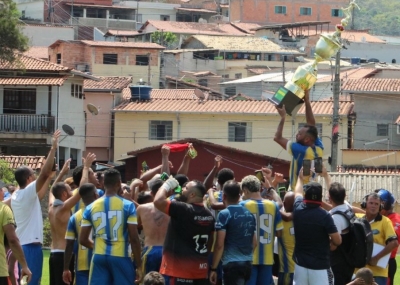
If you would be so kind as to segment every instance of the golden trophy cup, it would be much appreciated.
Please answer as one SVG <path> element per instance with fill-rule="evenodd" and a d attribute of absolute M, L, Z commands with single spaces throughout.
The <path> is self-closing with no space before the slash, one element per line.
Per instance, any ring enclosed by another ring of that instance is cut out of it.
<path fill-rule="evenodd" d="M 309 90 L 317 82 L 317 66 L 320 61 L 328 60 L 339 51 L 342 46 L 341 38 L 340 37 L 341 33 L 348 24 L 351 18 L 351 13 L 354 8 L 359 8 L 355 1 L 353 0 L 347 8 L 341 8 L 346 17 L 341 20 L 341 24 L 336 25 L 335 31 L 331 33 L 322 33 L 315 47 L 314 61 L 310 63 L 304 64 L 298 67 L 290 81 L 285 84 L 285 86 L 280 87 L 269 101 L 278 106 L 286 105 L 285 107 L 287 114 L 292 115 L 293 110 L 299 105 L 303 103 L 304 93 L 305 90 Z"/>

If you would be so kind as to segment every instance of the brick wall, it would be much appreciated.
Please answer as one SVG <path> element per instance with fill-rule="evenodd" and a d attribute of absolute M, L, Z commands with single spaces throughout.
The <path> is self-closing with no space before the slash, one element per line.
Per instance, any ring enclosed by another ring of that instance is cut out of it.
<path fill-rule="evenodd" d="M 263 1 L 255 0 L 231 0 L 231 12 L 231 21 L 239 20 L 243 22 L 251 22 L 263 24 L 284 23 L 288 23 L 310 21 L 330 21 L 332 26 L 333 25 L 340 23 L 341 17 L 331 17 L 332 9 L 337 9 L 348 6 L 349 0 L 334 0 L 327 2 L 319 0 L 297 1 L 289 1 L 267 0 Z M 275 14 L 275 6 L 286 6 L 286 14 Z M 300 15 L 300 7 L 307 7 L 312 9 L 311 15 Z"/>

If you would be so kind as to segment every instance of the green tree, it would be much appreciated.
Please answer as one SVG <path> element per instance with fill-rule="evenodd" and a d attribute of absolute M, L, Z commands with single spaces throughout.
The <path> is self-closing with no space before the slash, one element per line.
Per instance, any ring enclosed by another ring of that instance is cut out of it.
<path fill-rule="evenodd" d="M 22 34 L 21 27 L 19 24 L 19 19 L 20 15 L 15 3 L 11 0 L 0 0 L 0 62 L 14 62 L 17 58 L 16 52 L 25 52 L 28 48 L 28 38 Z"/>
<path fill-rule="evenodd" d="M 11 184 L 9 183 L 15 184 L 14 170 L 9 167 L 9 165 L 6 161 L 2 160 L 0 160 L 0 180 L 1 180 L 7 184 Z"/>
<path fill-rule="evenodd" d="M 174 43 L 177 41 L 177 37 L 174 33 L 170 32 L 164 32 L 156 31 L 151 34 L 152 43 L 153 42 L 157 43 L 164 46 L 166 46 Z"/>

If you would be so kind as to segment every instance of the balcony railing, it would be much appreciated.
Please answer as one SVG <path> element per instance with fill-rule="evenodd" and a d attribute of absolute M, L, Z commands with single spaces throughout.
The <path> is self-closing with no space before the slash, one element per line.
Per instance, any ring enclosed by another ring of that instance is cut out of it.
<path fill-rule="evenodd" d="M 54 132 L 54 126 L 55 118 L 51 116 L 41 115 L 14 114 L 0 114 L 0 132 L 17 133 L 42 133 L 49 134 Z"/>

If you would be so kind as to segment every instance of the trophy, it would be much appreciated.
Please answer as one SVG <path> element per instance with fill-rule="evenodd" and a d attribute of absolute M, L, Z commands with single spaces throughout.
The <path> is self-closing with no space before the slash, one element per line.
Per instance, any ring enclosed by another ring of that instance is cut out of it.
<path fill-rule="evenodd" d="M 314 61 L 310 63 L 304 64 L 298 67 L 290 81 L 278 89 L 272 98 L 268 99 L 269 101 L 278 106 L 286 105 L 285 107 L 287 114 L 292 115 L 293 110 L 299 105 L 304 102 L 305 90 L 309 90 L 317 81 L 317 66 L 319 62 L 330 59 L 335 54 L 339 51 L 342 46 L 341 38 L 340 37 L 341 33 L 348 24 L 351 18 L 351 13 L 354 8 L 359 8 L 355 1 L 353 0 L 347 8 L 342 8 L 343 13 L 346 17 L 341 20 L 341 24 L 336 25 L 335 32 L 321 34 L 315 48 Z"/>

